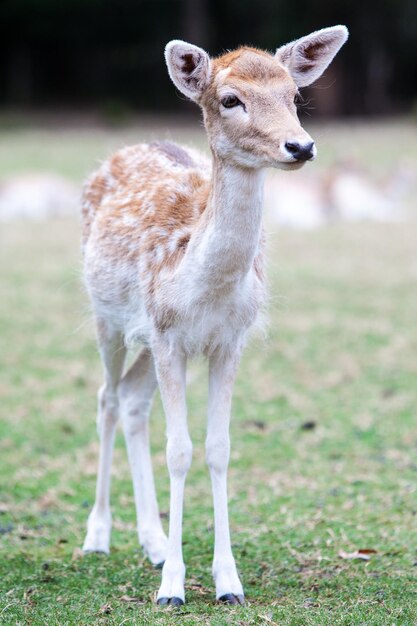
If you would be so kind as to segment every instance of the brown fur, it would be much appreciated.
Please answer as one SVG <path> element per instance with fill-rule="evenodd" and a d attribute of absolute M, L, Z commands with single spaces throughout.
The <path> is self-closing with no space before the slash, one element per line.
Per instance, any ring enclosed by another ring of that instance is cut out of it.
<path fill-rule="evenodd" d="M 271 80 L 283 80 L 288 74 L 276 61 L 269 53 L 255 48 L 246 47 L 242 47 L 237 50 L 226 54 L 214 60 L 213 63 L 215 73 L 222 69 L 231 68 L 227 78 L 234 79 L 239 79 L 243 81 L 251 83 L 256 82 L 264 84 Z"/>

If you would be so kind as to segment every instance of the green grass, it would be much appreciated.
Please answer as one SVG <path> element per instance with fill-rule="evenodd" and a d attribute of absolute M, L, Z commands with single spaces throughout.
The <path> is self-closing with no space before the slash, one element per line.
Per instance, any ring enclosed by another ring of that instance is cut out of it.
<path fill-rule="evenodd" d="M 3 225 L 0 234 L 0 493 L 0 624 L 61 625 L 107 624 L 320 625 L 412 625 L 417 623 L 417 374 L 416 221 L 404 224 L 336 226 L 314 233 L 280 231 L 269 236 L 270 318 L 268 337 L 255 340 L 245 352 L 234 396 L 230 477 L 230 513 L 234 551 L 247 595 L 247 605 L 239 608 L 216 606 L 210 570 L 213 544 L 211 493 L 204 457 L 204 431 L 206 398 L 206 372 L 203 362 L 193 364 L 189 390 L 190 428 L 194 444 L 194 459 L 187 483 L 184 522 L 184 553 L 187 567 L 186 606 L 178 611 L 158 609 L 153 602 L 160 574 L 144 559 L 136 538 L 133 496 L 122 435 L 117 438 L 112 486 L 113 530 L 111 556 L 80 555 L 87 515 L 93 500 L 98 445 L 95 429 L 95 396 L 102 377 L 87 300 L 82 290 L 78 224 L 74 221 Z M 105 147 L 124 142 L 124 132 L 75 132 L 65 140 L 51 129 L 44 136 L 37 162 L 80 180 L 85 166 L 108 153 Z M 166 519 L 169 493 L 164 454 L 164 420 L 159 400 L 152 415 L 152 449 L 161 510 Z M 14 171 L 30 166 L 34 149 L 28 141 L 38 133 L 29 129 L 8 137 Z M 365 161 L 373 146 L 380 157 L 374 167 L 383 169 L 389 157 L 381 152 L 383 128 L 356 128 L 356 138 L 364 137 L 362 157 Z M 331 159 L 349 133 L 344 127 L 325 132 L 324 164 Z M 369 561 L 340 559 L 340 550 L 375 549 Z M 390 144 L 398 146 L 405 136 L 402 124 L 386 129 Z M 4 147 L 0 149 L 0 172 L 12 171 Z"/>

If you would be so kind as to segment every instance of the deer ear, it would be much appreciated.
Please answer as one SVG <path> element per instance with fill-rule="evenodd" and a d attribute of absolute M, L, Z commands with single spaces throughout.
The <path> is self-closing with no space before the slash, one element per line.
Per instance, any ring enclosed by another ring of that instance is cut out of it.
<path fill-rule="evenodd" d="M 211 68 L 211 63 L 208 54 L 202 49 L 198 47 L 180 40 L 173 40 L 166 45 L 165 52 L 165 57 L 170 77 L 177 88 L 185 95 L 189 98 L 198 102 L 202 93 L 209 83 Z"/>
<path fill-rule="evenodd" d="M 312 33 L 277 49 L 275 57 L 286 66 L 298 87 L 304 87 L 312 83 L 321 76 L 339 50 L 346 41 L 348 37 L 348 31 L 345 26 L 340 25 L 327 28 Z"/>

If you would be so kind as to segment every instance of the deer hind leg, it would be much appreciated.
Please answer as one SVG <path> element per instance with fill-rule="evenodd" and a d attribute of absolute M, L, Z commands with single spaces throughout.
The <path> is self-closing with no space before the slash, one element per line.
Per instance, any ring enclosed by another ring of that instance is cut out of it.
<path fill-rule="evenodd" d="M 109 553 L 111 526 L 110 497 L 110 475 L 115 433 L 118 417 L 118 386 L 122 372 L 126 353 L 122 333 L 110 329 L 104 321 L 98 319 L 98 341 L 105 372 L 105 381 L 98 393 L 97 429 L 99 434 L 100 444 L 95 503 L 88 519 L 87 528 L 87 533 L 83 547 L 84 551 L 104 552 Z"/>
<path fill-rule="evenodd" d="M 162 528 L 155 490 L 150 452 L 149 437 L 149 417 L 154 393 L 157 386 L 157 382 L 152 355 L 149 349 L 144 348 L 122 380 L 119 386 L 119 392 L 120 412 L 125 436 L 133 483 L 137 516 L 137 525 L 139 541 L 151 562 L 157 566 L 162 565 L 166 558 L 167 546 L 167 538 Z"/>
<path fill-rule="evenodd" d="M 162 580 L 157 596 L 157 604 L 162 605 L 178 606 L 184 603 L 185 597 L 184 583 L 185 573 L 182 550 L 182 524 L 184 489 L 186 476 L 191 463 L 192 453 L 192 444 L 188 433 L 185 388 L 185 378 L 186 360 L 183 355 L 174 353 L 162 339 L 156 339 L 152 347 L 161 395 L 166 417 L 167 435 L 167 462 L 170 478 L 170 506 L 169 535 L 166 559 L 162 571 Z"/>
<path fill-rule="evenodd" d="M 216 588 L 216 600 L 230 604 L 244 604 L 244 595 L 242 585 L 238 575 L 231 547 L 228 513 L 227 484 L 227 471 L 230 453 L 229 427 L 233 386 L 239 358 L 238 350 L 234 355 L 225 356 L 220 354 L 215 354 L 210 358 L 209 371 L 209 390 L 208 423 L 206 445 L 206 455 L 211 477 L 214 507 L 215 527 L 215 543 L 214 547 L 213 572 Z"/>

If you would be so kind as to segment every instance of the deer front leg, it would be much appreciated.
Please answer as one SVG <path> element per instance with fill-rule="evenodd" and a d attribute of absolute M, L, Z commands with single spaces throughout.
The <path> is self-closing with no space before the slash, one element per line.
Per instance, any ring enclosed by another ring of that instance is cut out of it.
<path fill-rule="evenodd" d="M 209 382 L 208 424 L 206 444 L 206 455 L 211 477 L 214 507 L 215 527 L 215 537 L 213 567 L 213 575 L 216 587 L 216 599 L 229 604 L 244 604 L 243 588 L 238 575 L 231 547 L 228 513 L 227 488 L 227 473 L 230 451 L 229 429 L 232 393 L 240 352 L 236 351 L 233 355 L 224 355 L 217 353 L 210 357 Z"/>
<path fill-rule="evenodd" d="M 183 604 L 185 600 L 184 582 L 185 578 L 185 568 L 182 551 L 182 523 L 184 490 L 186 475 L 190 467 L 192 455 L 192 444 L 188 432 L 185 387 L 186 358 L 181 354 L 171 354 L 169 345 L 160 339 L 155 341 L 152 347 L 160 391 L 166 417 L 167 433 L 167 445 L 166 452 L 170 481 L 170 511 L 167 555 L 162 571 L 162 580 L 157 596 L 157 604 L 162 605 L 178 606 Z"/>

